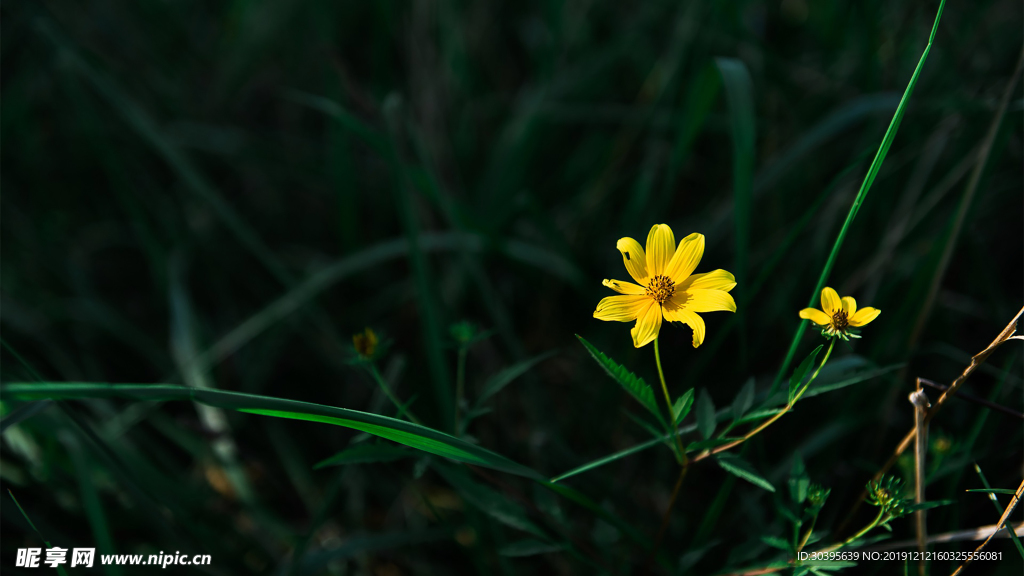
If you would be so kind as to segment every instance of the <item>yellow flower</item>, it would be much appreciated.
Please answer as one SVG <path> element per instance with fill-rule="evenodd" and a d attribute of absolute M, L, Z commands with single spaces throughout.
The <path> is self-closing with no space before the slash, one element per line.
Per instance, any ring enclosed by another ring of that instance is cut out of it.
<path fill-rule="evenodd" d="M 698 313 L 717 311 L 736 311 L 736 304 L 729 292 L 736 284 L 734 276 L 723 269 L 701 274 L 693 274 L 703 255 L 705 240 L 703 235 L 695 233 L 686 237 L 676 246 L 673 232 L 667 224 L 655 224 L 647 237 L 646 251 L 633 238 L 621 238 L 615 247 L 622 253 L 626 269 L 637 284 L 615 280 L 604 280 L 602 284 L 624 295 L 607 297 L 600 301 L 594 313 L 595 318 L 607 321 L 637 322 L 631 330 L 634 346 L 638 348 L 656 340 L 663 320 L 681 322 L 690 326 L 693 332 L 693 347 L 698 347 L 705 338 L 705 323 Z"/>
<path fill-rule="evenodd" d="M 379 341 L 377 336 L 373 330 L 367 327 L 364 332 L 353 335 L 353 345 L 358 355 L 364 359 L 369 359 L 373 357 L 376 351 Z"/>
<path fill-rule="evenodd" d="M 831 338 L 837 336 L 847 341 L 849 337 L 860 338 L 857 334 L 851 333 L 849 329 L 863 326 L 871 322 L 880 314 L 880 310 L 872 307 L 866 307 L 858 310 L 856 300 L 849 296 L 841 298 L 835 290 L 826 286 L 821 293 L 821 300 L 822 310 L 811 308 L 805 308 L 799 312 L 800 318 L 807 319 L 822 327 L 822 335 Z"/>

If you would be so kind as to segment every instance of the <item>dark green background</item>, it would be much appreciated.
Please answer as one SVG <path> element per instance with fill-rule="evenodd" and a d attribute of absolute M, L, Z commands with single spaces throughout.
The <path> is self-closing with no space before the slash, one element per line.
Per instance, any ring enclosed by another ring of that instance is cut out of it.
<path fill-rule="evenodd" d="M 707 341 L 694 351 L 688 327 L 664 326 L 661 347 L 672 394 L 703 387 L 725 407 L 749 376 L 767 393 L 858 187 L 927 41 L 938 2 L 406 2 L 34 2 L 6 0 L 0 6 L 2 105 L 2 380 L 190 383 L 201 377 L 209 386 L 395 415 L 364 373 L 349 365 L 351 335 L 369 325 L 392 342 L 379 367 L 428 425 L 449 431 L 456 353 L 447 326 L 466 319 L 494 333 L 467 354 L 467 394 L 503 367 L 552 349 L 558 353 L 501 393 L 469 432 L 483 445 L 551 476 L 646 439 L 647 433 L 625 415 L 638 407 L 585 355 L 577 334 L 654 383 L 653 349 L 632 349 L 628 325 L 593 320 L 603 278 L 628 279 L 614 242 L 623 235 L 643 239 L 654 222 L 708 237 L 700 272 L 722 267 L 736 273 L 739 314 L 707 313 Z M 594 567 L 565 552 L 508 559 L 495 552 L 524 535 L 470 504 L 433 470 L 414 480 L 414 460 L 312 471 L 312 465 L 344 448 L 356 433 L 334 427 L 229 413 L 231 433 L 256 500 L 245 505 L 224 489 L 210 434 L 189 404 L 144 405 L 94 400 L 48 407 L 3 436 L 2 567 L 12 569 L 15 548 L 40 545 L 5 492 L 10 488 L 46 538 L 65 546 L 95 545 L 96 517 L 83 502 L 81 482 L 94 486 L 116 551 L 122 553 L 206 547 L 217 575 L 287 570 L 296 541 L 311 533 L 308 554 L 334 554 L 322 572 L 334 574 L 593 573 Z M 864 485 L 912 423 L 907 396 L 916 375 L 949 384 L 1022 305 L 1022 94 L 1017 79 L 974 194 L 959 220 L 972 168 L 1021 53 L 1021 3 L 950 0 L 894 145 L 846 240 L 828 284 L 884 311 L 855 344 L 840 343 L 833 358 L 904 367 L 862 384 L 808 400 L 742 451 L 764 476 L 782 487 L 794 452 L 801 452 L 813 479 L 833 489 L 819 526 L 834 531 Z M 772 555 L 759 538 L 784 529 L 771 495 L 710 465 L 691 469 L 663 547 L 673 566 L 690 551 L 698 574 L 763 563 Z M 933 437 L 951 440 L 927 495 L 957 503 L 929 514 L 933 534 L 991 524 L 999 518 L 984 496 L 962 492 L 982 486 L 970 463 L 977 461 L 995 487 L 1016 488 L 1022 455 L 1021 421 L 954 399 L 933 422 Z M 660 447 L 566 481 L 654 537 L 676 474 L 671 453 Z M 642 551 L 579 508 L 500 473 L 492 489 L 525 500 L 538 521 L 560 523 L 602 564 L 622 574 L 643 563 Z M 994 354 L 963 390 L 1021 410 L 1021 348 L 1015 343 Z M 282 297 L 297 303 L 200 375 L 183 373 L 180 360 L 208 347 Z M 753 118 L 738 117 L 728 105 L 715 58 L 733 58 L 748 70 Z M 1020 574 L 1021 559 L 1007 540 L 996 541 L 1005 562 L 974 566 L 974 573 Z M 367 264 L 308 293 L 308 279 L 341 261 Z M 736 122 L 755 137 L 752 153 L 736 153 L 729 127 Z M 436 523 L 416 494 L 458 505 Z M 821 340 L 811 329 L 796 352 L 798 361 Z M 894 523 L 896 540 L 913 537 L 908 518 Z M 897 564 L 870 564 L 855 572 L 894 573 Z M 393 247 L 401 238 L 415 238 L 420 256 Z M 159 522 L 145 500 L 168 503 Z M 753 200 L 735 202 L 736 179 Z M 933 574 L 949 573 L 954 565 L 936 562 Z"/>

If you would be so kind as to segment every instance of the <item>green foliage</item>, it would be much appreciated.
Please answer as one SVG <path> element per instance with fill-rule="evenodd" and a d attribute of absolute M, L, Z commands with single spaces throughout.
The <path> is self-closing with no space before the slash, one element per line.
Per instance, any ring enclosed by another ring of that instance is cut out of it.
<path fill-rule="evenodd" d="M 870 2 L 350 3 L 299 0 L 255 3 L 7 3 L 0 24 L 4 78 L 0 246 L 3 344 L 0 362 L 0 489 L 8 490 L 0 558 L 45 541 L 64 547 L 96 545 L 98 554 L 211 553 L 217 573 L 230 574 L 820 574 L 885 572 L 875 563 L 794 563 L 797 552 L 914 541 L 912 518 L 887 519 L 880 530 L 852 503 L 910 425 L 906 395 L 918 375 L 948 385 L 1020 308 L 1021 124 L 1019 3 Z M 1018 420 L 966 398 L 969 394 L 1013 410 L 1020 387 L 1020 347 L 1001 346 L 931 420 L 927 474 L 929 536 L 995 523 L 1020 475 L 1006 451 L 1024 439 Z M 698 273 L 724 268 L 736 274 L 737 314 L 707 313 L 705 342 L 694 350 L 689 329 L 665 323 L 659 338 L 671 404 L 638 375 L 655 376 L 650 347 L 634 349 L 627 324 L 591 319 L 605 277 L 628 281 L 614 242 L 624 235 L 641 240 L 653 222 L 707 237 Z M 796 312 L 809 294 L 815 308 L 824 283 L 884 311 L 856 340 L 838 342 L 813 383 L 823 355 Z M 998 575 L 1019 573 L 1019 540 L 993 538 L 988 547 L 1009 559 L 981 567 Z M 662 447 L 679 441 L 690 458 L 674 508 L 660 527 L 681 467 Z M 370 325 L 381 338 L 372 360 L 353 356 L 353 337 Z M 571 335 L 586 334 L 585 348 L 634 400 L 601 381 Z M 116 389 L 74 382 L 158 382 Z M 972 480 L 971 462 L 979 462 L 991 479 Z M 956 567 L 933 561 L 930 574 L 950 574 Z M 932 551 L 963 549 L 964 543 L 938 542 Z"/>
<path fill-rule="evenodd" d="M 577 335 L 577 337 L 597 363 L 625 390 L 650 413 L 656 417 L 660 422 L 665 423 L 657 405 L 652 388 L 642 379 L 638 377 L 626 368 L 609 358 L 597 349 L 581 336 Z"/>

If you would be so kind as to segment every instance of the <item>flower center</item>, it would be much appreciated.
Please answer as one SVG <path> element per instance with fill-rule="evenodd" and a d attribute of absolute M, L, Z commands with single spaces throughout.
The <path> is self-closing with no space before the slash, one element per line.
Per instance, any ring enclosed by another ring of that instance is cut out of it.
<path fill-rule="evenodd" d="M 666 276 L 662 275 L 652 277 L 646 289 L 646 295 L 659 303 L 662 303 L 671 297 L 675 291 L 675 284 L 673 280 Z"/>
<path fill-rule="evenodd" d="M 849 323 L 847 314 L 845 310 L 841 310 L 836 312 L 835 312 L 832 318 L 832 326 L 833 330 L 837 332 L 844 331 L 847 327 Z"/>

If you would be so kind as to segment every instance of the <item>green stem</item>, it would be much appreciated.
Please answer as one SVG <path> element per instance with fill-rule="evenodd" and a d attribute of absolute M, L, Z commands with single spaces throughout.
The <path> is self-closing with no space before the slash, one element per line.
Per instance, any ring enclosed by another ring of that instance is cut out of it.
<path fill-rule="evenodd" d="M 792 401 L 786 405 L 785 409 L 768 420 L 764 422 L 752 430 L 742 437 L 730 443 L 707 450 L 694 458 L 691 462 L 697 462 L 713 455 L 730 449 L 743 443 L 762 431 L 786 414 L 791 410 L 795 404 L 806 391 L 817 376 L 829 358 L 835 342 L 835 338 L 831 339 L 829 348 L 821 363 L 804 386 L 799 391 L 794 397 Z"/>
<path fill-rule="evenodd" d="M 677 450 L 676 456 L 677 462 L 681 465 L 686 466 L 687 458 L 682 443 L 681 439 L 676 432 L 676 428 L 671 397 L 667 389 L 667 386 L 663 371 L 660 357 L 659 338 L 655 338 L 654 343 L 654 349 L 657 368 L 669 415 L 669 420 L 671 423 L 671 429 L 674 434 Z"/>
<path fill-rule="evenodd" d="M 876 527 L 885 519 L 886 515 L 884 507 L 883 507 L 876 518 L 867 526 L 846 540 L 833 546 L 820 551 L 821 552 L 832 552 L 840 549 L 852 542 L 858 539 Z"/>
<path fill-rule="evenodd" d="M 813 532 L 816 522 L 818 515 L 817 512 L 812 518 L 810 525 L 804 536 L 800 541 L 796 549 L 796 555 L 799 556 L 799 554 L 806 545 Z"/>
<path fill-rule="evenodd" d="M 395 397 L 385 381 L 377 369 L 375 364 L 369 363 L 369 370 L 375 381 L 385 394 L 390 401 L 398 408 L 399 412 L 398 417 L 405 415 L 414 423 L 422 425 L 422 422 L 403 406 L 399 400 Z"/>
<path fill-rule="evenodd" d="M 456 392 L 454 415 L 454 429 L 457 435 L 459 433 L 460 413 L 460 407 L 462 403 L 464 394 L 465 367 L 466 353 L 466 347 L 460 345 L 458 353 Z"/>

